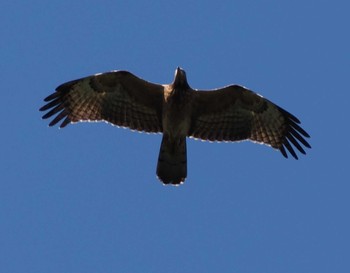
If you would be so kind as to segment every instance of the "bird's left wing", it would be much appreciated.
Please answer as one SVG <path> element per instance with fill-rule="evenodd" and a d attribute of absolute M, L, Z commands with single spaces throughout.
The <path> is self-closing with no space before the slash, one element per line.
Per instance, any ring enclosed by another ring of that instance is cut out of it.
<path fill-rule="evenodd" d="M 285 148 L 286 148 L 294 158 L 298 158 L 293 146 L 302 153 L 305 154 L 302 144 L 306 147 L 311 148 L 310 144 L 304 139 L 310 137 L 298 124 L 301 122 L 293 115 L 268 100 L 253 92 L 241 86 L 236 85 L 232 85 L 221 89 L 209 91 L 197 91 L 193 92 L 192 103 L 193 101 L 192 121 L 189 136 L 198 139 L 213 141 L 233 141 L 250 140 L 256 142 L 265 144 L 280 150 L 284 157 L 288 157 Z"/>
<path fill-rule="evenodd" d="M 56 115 L 49 125 L 52 126 L 64 119 L 60 126 L 63 127 L 72 122 L 87 121 L 106 121 L 115 125 L 146 132 L 162 132 L 162 125 L 161 118 L 164 87 L 161 85 L 152 83 L 145 81 L 126 71 L 111 71 L 113 72 L 102 73 L 65 83 L 56 88 L 56 92 L 45 98 L 47 104 L 40 108 L 40 112 L 50 110 L 42 117 L 45 119 Z"/>

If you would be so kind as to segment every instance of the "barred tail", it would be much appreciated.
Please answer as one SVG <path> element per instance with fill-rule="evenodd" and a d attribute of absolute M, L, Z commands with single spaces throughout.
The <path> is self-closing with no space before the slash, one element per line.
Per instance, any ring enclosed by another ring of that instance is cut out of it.
<path fill-rule="evenodd" d="M 181 138 L 170 141 L 169 137 L 163 134 L 163 137 L 160 149 L 157 168 L 157 175 L 160 180 L 165 184 L 170 184 L 177 185 L 183 183 L 187 175 L 187 160 L 186 141 L 186 137 Z"/>

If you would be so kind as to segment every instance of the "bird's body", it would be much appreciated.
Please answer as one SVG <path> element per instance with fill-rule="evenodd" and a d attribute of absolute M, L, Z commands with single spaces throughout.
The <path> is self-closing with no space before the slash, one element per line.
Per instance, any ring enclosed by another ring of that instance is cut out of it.
<path fill-rule="evenodd" d="M 192 90 L 188 88 L 181 86 L 174 85 L 174 84 L 165 89 L 164 96 L 164 100 L 162 110 L 162 115 L 163 133 L 175 137 L 187 137 L 190 129 L 191 115 L 192 106 L 191 103 L 191 94 Z"/>
<path fill-rule="evenodd" d="M 174 83 L 166 87 L 164 93 L 164 99 L 162 113 L 163 135 L 158 161 L 157 170 L 157 176 L 166 184 L 178 184 L 184 181 L 187 175 L 187 161 L 186 138 L 189 134 L 191 122 L 192 102 L 192 90 L 187 83 L 185 72 L 180 69 L 177 69 Z"/>
<path fill-rule="evenodd" d="M 157 133 L 164 133 L 160 149 L 157 168 L 157 175 L 163 183 L 177 185 L 184 181 L 187 175 L 187 161 L 186 136 L 204 140 L 217 141 L 233 141 L 248 140 L 266 144 L 281 151 L 283 155 L 287 157 L 286 147 L 294 158 L 298 158 L 292 146 L 296 147 L 301 153 L 306 154 L 301 144 L 306 147 L 312 148 L 304 138 L 309 136 L 298 124 L 299 120 L 283 109 L 253 92 L 239 85 L 232 85 L 219 89 L 208 91 L 200 91 L 192 89 L 188 84 L 185 71 L 177 67 L 173 83 L 164 85 L 147 82 L 126 71 L 115 71 L 91 76 L 63 84 L 57 88 L 56 92 L 44 99 L 48 103 L 39 110 L 43 111 L 50 110 L 42 118 L 47 118 L 57 114 L 55 118 L 50 122 L 50 126 L 54 125 L 64 119 L 59 127 L 64 127 L 71 122 L 86 121 L 106 121 L 118 126 L 127 127 L 134 130 Z"/>

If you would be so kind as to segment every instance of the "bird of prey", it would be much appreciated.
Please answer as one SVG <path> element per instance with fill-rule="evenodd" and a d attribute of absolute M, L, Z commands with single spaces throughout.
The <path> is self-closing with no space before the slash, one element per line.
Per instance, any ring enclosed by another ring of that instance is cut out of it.
<path fill-rule="evenodd" d="M 70 123 L 89 121 L 105 121 L 117 126 L 129 128 L 133 130 L 163 134 L 159 155 L 157 169 L 157 176 L 165 184 L 177 185 L 183 182 L 187 176 L 187 160 L 186 137 L 210 141 L 220 141 L 231 142 L 247 140 L 268 145 L 280 151 L 284 157 L 288 158 L 287 151 L 296 159 L 298 158 L 295 148 L 301 153 L 306 154 L 303 147 L 312 148 L 304 138 L 309 138 L 308 133 L 299 126 L 300 122 L 296 117 L 270 101 L 240 85 L 231 85 L 218 89 L 204 91 L 193 89 L 188 84 L 185 71 L 178 67 L 175 72 L 174 81 L 170 84 L 157 84 L 148 82 L 126 71 L 115 71 L 97 74 L 65 83 L 57 87 L 56 91 L 43 100 L 48 103 L 39 109 L 47 112 L 43 117 L 43 120 L 56 115 L 48 126 L 52 126 L 63 120 L 59 127 L 63 128 Z"/>

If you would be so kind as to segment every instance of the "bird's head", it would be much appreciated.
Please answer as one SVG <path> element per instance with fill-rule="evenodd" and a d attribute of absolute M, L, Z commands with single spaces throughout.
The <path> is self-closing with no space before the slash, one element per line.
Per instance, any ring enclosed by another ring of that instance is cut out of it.
<path fill-rule="evenodd" d="M 187 81 L 186 73 L 182 68 L 178 67 L 177 68 L 175 71 L 175 73 L 173 85 L 176 88 L 180 88 L 185 89 L 189 88 L 189 85 Z"/>

